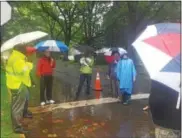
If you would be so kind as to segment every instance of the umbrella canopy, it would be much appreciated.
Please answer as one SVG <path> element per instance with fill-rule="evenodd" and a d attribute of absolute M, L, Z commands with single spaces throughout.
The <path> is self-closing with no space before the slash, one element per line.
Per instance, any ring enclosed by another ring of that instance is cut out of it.
<path fill-rule="evenodd" d="M 86 45 L 77 45 L 79 46 L 75 46 L 73 47 L 82 53 L 86 52 L 87 51 L 94 52 L 94 48 L 90 46 Z"/>
<path fill-rule="evenodd" d="M 69 50 L 69 54 L 73 56 L 82 54 L 83 53 L 78 50 L 74 48 L 72 48 Z"/>
<path fill-rule="evenodd" d="M 110 51 L 111 48 L 102 48 L 98 50 L 95 52 L 98 54 L 103 54 Z"/>
<path fill-rule="evenodd" d="M 42 38 L 48 35 L 47 33 L 39 31 L 33 31 L 35 32 L 23 33 L 25 34 L 20 34 L 10 39 L 4 43 L 1 47 L 1 52 L 5 52 L 4 51 L 12 49 L 15 45 L 22 44 L 24 44 L 29 43 Z"/>
<path fill-rule="evenodd" d="M 10 5 L 5 1 L 1 1 L 1 26 L 6 23 L 11 19 L 11 11 L 12 9 Z"/>
<path fill-rule="evenodd" d="M 117 47 L 114 47 L 110 48 L 103 48 L 99 50 L 96 51 L 97 54 L 99 54 L 103 53 L 105 57 L 106 62 L 110 63 L 113 62 L 114 58 L 114 56 L 112 56 L 112 54 L 114 51 L 118 51 L 119 52 L 121 56 L 126 53 L 128 52 L 125 50 L 125 49 Z"/>
<path fill-rule="evenodd" d="M 180 39 L 181 35 L 180 30 L 180 24 L 174 23 L 161 23 L 157 24 L 148 26 L 134 42 L 133 45 L 144 65 L 150 77 L 153 81 L 152 86 L 152 92 L 150 97 L 151 105 L 151 112 L 153 117 L 154 123 L 170 128 L 174 128 L 179 127 L 180 118 L 178 118 L 181 110 L 177 110 L 180 108 L 180 70 Z M 163 119 L 163 121 L 158 121 Z M 161 115 L 163 116 L 161 119 Z"/>
<path fill-rule="evenodd" d="M 26 56 L 30 56 L 36 52 L 36 49 L 32 46 L 25 46 L 26 50 L 26 54 L 25 52 Z M 7 60 L 9 57 L 11 53 L 11 51 L 5 51 L 1 53 L 1 56 L 3 60 Z"/>
<path fill-rule="evenodd" d="M 39 51 L 43 51 L 47 49 L 48 49 L 52 52 L 64 52 L 68 51 L 68 48 L 63 42 L 54 40 L 45 40 L 47 41 L 42 41 L 37 44 L 36 45 L 36 49 Z"/>

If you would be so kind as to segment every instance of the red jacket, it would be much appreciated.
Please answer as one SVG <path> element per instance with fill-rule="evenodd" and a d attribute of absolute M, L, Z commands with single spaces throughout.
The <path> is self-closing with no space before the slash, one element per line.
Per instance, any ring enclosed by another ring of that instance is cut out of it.
<path fill-rule="evenodd" d="M 51 66 L 51 59 L 46 57 L 41 57 L 43 58 L 40 58 L 37 64 L 37 71 L 36 71 L 38 76 L 47 75 L 52 75 L 53 73 L 53 69 L 54 69 L 56 65 L 55 61 L 54 59 Z"/>

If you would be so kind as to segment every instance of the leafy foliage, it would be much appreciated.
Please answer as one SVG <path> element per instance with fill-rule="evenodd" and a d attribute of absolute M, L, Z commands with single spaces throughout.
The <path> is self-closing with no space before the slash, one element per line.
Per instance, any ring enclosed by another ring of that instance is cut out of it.
<path fill-rule="evenodd" d="M 4 41 L 18 34 L 38 30 L 43 31 L 49 33 L 51 39 L 57 39 L 62 41 L 66 43 L 67 45 L 72 46 L 83 43 L 89 45 L 94 46 L 98 48 L 106 46 L 121 46 L 127 48 L 128 45 L 134 40 L 137 35 L 147 24 L 152 23 L 163 22 L 167 21 L 174 22 L 181 20 L 180 15 L 181 10 L 180 6 L 180 2 L 175 1 L 171 2 L 151 1 L 122 2 L 122 1 L 107 2 L 95 1 L 84 1 L 70 2 L 66 1 L 62 2 L 55 1 L 49 2 L 39 2 L 34 1 L 30 2 L 9 2 L 13 8 L 12 19 L 8 23 L 3 26 L 3 41 Z"/>
<path fill-rule="evenodd" d="M 120 2 L 116 1 L 113 5 L 107 14 L 105 15 L 104 20 L 105 40 L 107 41 L 107 45 L 110 46 L 121 46 L 126 48 L 127 46 L 131 44 L 136 37 L 137 35 L 146 25 L 151 23 L 166 22 L 166 21 L 175 22 L 180 19 L 180 10 L 181 12 L 180 6 L 180 2 L 169 2 L 151 1 L 141 2 L 143 1 L 129 2 Z"/>

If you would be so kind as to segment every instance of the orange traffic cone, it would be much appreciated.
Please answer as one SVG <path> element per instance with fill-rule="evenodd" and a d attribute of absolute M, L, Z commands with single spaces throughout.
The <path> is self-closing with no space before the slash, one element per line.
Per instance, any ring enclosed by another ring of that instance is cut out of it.
<path fill-rule="evenodd" d="M 100 77 L 99 72 L 97 72 L 95 83 L 95 87 L 94 90 L 98 91 L 102 91 Z"/>
<path fill-rule="evenodd" d="M 101 89 L 101 84 L 99 72 L 97 72 L 95 83 L 95 89 L 94 87 L 95 93 L 96 100 L 97 99 L 99 99 L 101 94 L 102 88 Z"/>

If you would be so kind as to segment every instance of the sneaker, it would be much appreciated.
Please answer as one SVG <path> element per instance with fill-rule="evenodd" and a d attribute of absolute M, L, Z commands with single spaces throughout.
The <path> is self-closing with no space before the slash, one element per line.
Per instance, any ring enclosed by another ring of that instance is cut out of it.
<path fill-rule="evenodd" d="M 51 103 L 49 104 L 54 104 L 56 102 L 53 100 L 48 101 Z"/>
<path fill-rule="evenodd" d="M 39 105 L 43 106 L 47 103 L 43 102 L 40 102 L 42 103 Z"/>

